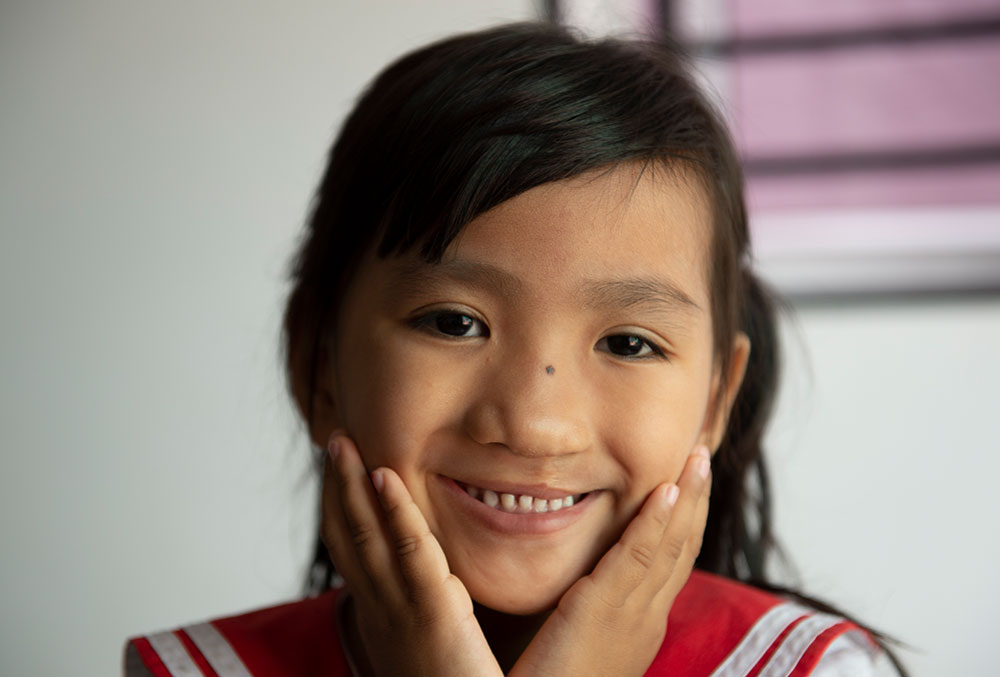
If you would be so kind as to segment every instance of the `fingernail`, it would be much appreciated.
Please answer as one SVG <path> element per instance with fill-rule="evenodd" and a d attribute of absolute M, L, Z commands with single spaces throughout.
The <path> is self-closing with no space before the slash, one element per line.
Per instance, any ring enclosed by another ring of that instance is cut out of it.
<path fill-rule="evenodd" d="M 666 495 L 666 500 L 669 506 L 673 506 L 676 502 L 678 498 L 679 494 L 679 489 L 676 484 L 672 484 L 667 488 Z"/>
<path fill-rule="evenodd" d="M 709 460 L 703 457 L 696 460 L 696 468 L 699 475 L 702 479 L 707 478 L 709 472 L 710 466 Z"/>
<path fill-rule="evenodd" d="M 703 457 L 710 460 L 710 452 L 706 445 L 700 445 L 693 451 L 698 455 Z"/>
<path fill-rule="evenodd" d="M 384 475 L 382 469 L 377 469 L 371 472 L 371 480 L 373 485 L 378 493 L 382 492 L 384 485 Z"/>
<path fill-rule="evenodd" d="M 332 461 L 336 461 L 341 451 L 341 445 L 336 437 L 332 437 L 328 444 L 328 450 L 330 457 Z"/>

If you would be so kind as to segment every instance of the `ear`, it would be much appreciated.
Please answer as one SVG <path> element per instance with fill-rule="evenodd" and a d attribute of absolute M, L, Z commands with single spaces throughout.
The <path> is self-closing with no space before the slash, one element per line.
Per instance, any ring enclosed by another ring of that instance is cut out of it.
<path fill-rule="evenodd" d="M 750 340 L 744 332 L 737 332 L 732 343 L 724 393 L 720 392 L 722 383 L 720 369 L 715 371 L 708 405 L 699 442 L 706 445 L 713 455 L 718 448 L 725 432 L 732 407 L 743 380 L 748 362 L 751 349 Z"/>
<path fill-rule="evenodd" d="M 334 389 L 335 376 L 330 349 L 326 345 L 314 346 L 293 345 L 289 355 L 290 388 L 298 411 L 303 421 L 308 425 L 311 440 L 319 448 L 325 448 L 332 433 L 340 424 Z"/>

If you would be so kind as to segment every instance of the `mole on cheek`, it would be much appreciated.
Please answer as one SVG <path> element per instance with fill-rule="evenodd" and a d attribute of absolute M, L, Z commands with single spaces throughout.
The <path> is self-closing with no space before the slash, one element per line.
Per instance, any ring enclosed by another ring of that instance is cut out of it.
<path fill-rule="evenodd" d="M 555 373 L 555 368 L 551 365 L 547 366 L 546 366 L 545 370 L 547 374 L 552 375 Z"/>

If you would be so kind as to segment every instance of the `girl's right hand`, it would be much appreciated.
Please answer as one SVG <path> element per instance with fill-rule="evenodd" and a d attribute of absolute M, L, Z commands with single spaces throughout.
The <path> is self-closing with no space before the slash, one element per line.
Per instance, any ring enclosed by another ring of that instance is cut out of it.
<path fill-rule="evenodd" d="M 503 674 L 473 613 L 473 602 L 461 581 L 449 571 L 444 553 L 398 475 L 389 468 L 377 468 L 370 478 L 352 441 L 343 435 L 335 435 L 330 442 L 330 456 L 325 465 L 322 534 L 335 566 L 352 593 L 358 629 L 368 662 L 376 675 L 435 675 L 448 674 L 495 677 Z"/>

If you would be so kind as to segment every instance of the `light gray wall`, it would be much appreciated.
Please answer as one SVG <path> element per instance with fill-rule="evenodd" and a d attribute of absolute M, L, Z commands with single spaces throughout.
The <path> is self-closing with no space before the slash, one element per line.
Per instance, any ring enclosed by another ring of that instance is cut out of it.
<path fill-rule="evenodd" d="M 278 367 L 277 340 L 286 265 L 336 125 L 363 84 L 390 58 L 433 37 L 506 19 L 529 18 L 536 8 L 529 0 L 331 3 L 136 3 L 108 0 L 74 3 L 14 1 L 0 7 L 0 311 L 4 320 L 0 340 L 0 544 L 0 674 L 115 674 L 124 637 L 294 596 L 313 528 L 311 489 L 303 483 L 305 442 L 287 404 Z M 780 526 L 809 591 L 830 598 L 927 651 L 912 660 L 918 674 L 987 674 L 988 630 L 998 627 L 997 543 L 988 526 L 990 483 L 1000 470 L 993 413 L 1000 374 L 1000 300 L 963 303 L 806 310 L 799 316 L 812 367 L 793 350 L 789 384 L 773 436 Z"/>
<path fill-rule="evenodd" d="M 0 675 L 115 675 L 125 636 L 290 598 L 297 590 L 312 534 L 312 492 L 302 484 L 306 443 L 292 416 L 278 368 L 278 335 L 286 265 L 335 130 L 362 86 L 387 62 L 409 48 L 457 31 L 535 15 L 533 0 L 476 0 L 252 3 L 247 2 L 14 1 L 0 6 L 0 317 L 0 394 L 2 461 L 0 472 Z"/>
<path fill-rule="evenodd" d="M 811 594 L 829 600 L 915 648 L 902 653 L 914 675 L 994 675 L 997 668 L 988 648 L 1000 620 L 1000 581 L 995 568 L 1000 558 L 995 487 L 1000 468 L 997 385 L 1000 381 L 1000 297 L 948 301 L 798 308 L 796 320 L 783 322 L 787 366 L 777 415 L 770 433 L 778 531 L 800 573 L 795 581 Z"/>

